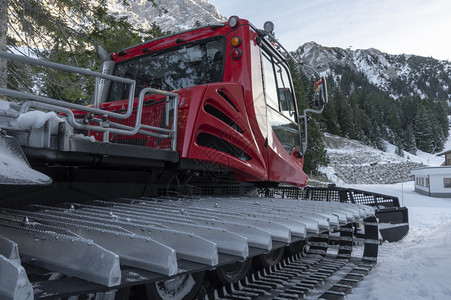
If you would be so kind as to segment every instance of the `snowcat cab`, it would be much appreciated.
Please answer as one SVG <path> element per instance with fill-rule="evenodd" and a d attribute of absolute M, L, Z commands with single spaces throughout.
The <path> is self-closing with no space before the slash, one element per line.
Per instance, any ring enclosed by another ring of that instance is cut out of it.
<path fill-rule="evenodd" d="M 215 166 L 233 172 L 236 181 L 286 183 L 302 187 L 306 185 L 307 177 L 302 169 L 303 160 L 306 144 L 301 142 L 298 111 L 289 69 L 285 59 L 264 36 L 270 34 L 256 29 L 246 21 L 232 16 L 229 22 L 220 26 L 210 26 L 137 45 L 110 56 L 101 49 L 99 56 L 103 58 L 103 72 L 136 81 L 134 96 L 138 95 L 147 87 L 174 92 L 178 95 L 177 135 L 179 140 L 176 149 L 180 155 L 178 165 L 182 169 L 199 169 Z M 111 111 L 119 111 L 130 94 L 129 87 L 123 83 L 104 81 L 99 84 L 99 108 Z M 168 143 L 151 136 L 147 138 L 140 135 L 130 138 L 114 134 L 107 142 L 150 146 L 164 149 Z M 150 122 L 147 114 L 158 109 L 157 103 L 163 98 L 148 94 L 145 98 L 143 124 Z M 317 88 L 324 104 L 327 97 L 324 78 L 319 78 Z M 169 125 L 169 117 L 158 121 L 152 116 L 152 122 Z M 101 142 L 104 136 L 93 133 Z"/>
<path fill-rule="evenodd" d="M 303 170 L 303 156 L 307 148 L 306 138 L 307 114 L 316 110 L 298 111 L 289 68 L 284 55 L 279 52 L 268 22 L 261 31 L 246 20 L 231 16 L 228 22 L 206 26 L 149 41 L 111 54 L 99 48 L 102 70 L 97 72 L 0 52 L 2 58 L 97 78 L 93 104 L 88 106 L 2 88 L 0 94 L 16 99 L 25 99 L 23 103 L 0 103 L 1 142 L 12 153 L 4 164 L 0 197 L 0 296 L 8 299 L 59 298 L 96 293 L 100 296 L 146 297 L 150 299 L 189 299 L 195 297 L 221 299 L 250 298 L 300 297 L 321 286 L 321 298 L 340 299 L 369 272 L 376 262 L 379 234 L 375 207 L 356 203 L 358 192 L 341 193 L 339 199 L 321 196 L 306 188 L 307 176 Z M 353 235 L 359 224 L 364 225 L 363 258 L 352 257 Z M 21 161 L 23 166 L 41 172 L 43 176 L 24 180 L 16 171 L 12 159 Z M 318 75 L 315 86 L 321 107 L 327 102 L 326 81 Z M 321 285 L 326 279 L 331 280 L 328 286 Z"/>

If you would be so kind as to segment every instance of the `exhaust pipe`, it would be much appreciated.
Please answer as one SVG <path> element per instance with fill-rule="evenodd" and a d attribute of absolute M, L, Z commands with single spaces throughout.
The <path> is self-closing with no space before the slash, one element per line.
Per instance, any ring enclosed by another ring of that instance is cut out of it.
<path fill-rule="evenodd" d="M 101 78 L 96 77 L 96 83 L 94 101 L 94 108 L 98 108 L 100 103 L 106 102 L 108 96 L 111 85 L 111 81 Z M 98 56 L 101 62 L 101 68 L 100 72 L 104 74 L 111 75 L 113 71 L 115 63 L 112 59 L 112 55 L 100 46 L 97 47 Z"/>

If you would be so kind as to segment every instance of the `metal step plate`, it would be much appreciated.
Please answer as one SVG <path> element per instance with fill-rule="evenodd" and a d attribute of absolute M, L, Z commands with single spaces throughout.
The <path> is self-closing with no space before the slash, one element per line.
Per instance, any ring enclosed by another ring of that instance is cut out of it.
<path fill-rule="evenodd" d="M 71 276 L 106 287 L 165 279 L 183 273 L 210 269 L 220 265 L 235 262 L 285 246 L 294 241 L 309 240 L 310 253 L 325 254 L 328 243 L 321 240 L 321 234 L 341 230 L 339 246 L 340 258 L 349 258 L 352 247 L 352 225 L 348 231 L 344 225 L 366 221 L 364 226 L 373 226 L 376 221 L 367 217 L 374 217 L 374 210 L 365 206 L 315 201 L 242 197 L 238 198 L 178 198 L 162 197 L 153 199 L 120 199 L 113 201 L 94 201 L 87 203 L 65 203 L 55 207 L 35 205 L 24 210 L 0 209 L 0 234 L 17 243 L 23 263 Z M 67 291 L 67 295 L 74 294 L 84 286 L 77 282 L 77 290 Z M 367 250 L 364 255 L 369 257 L 374 254 L 374 250 Z M 368 249 L 374 246 L 373 240 L 368 239 Z"/>

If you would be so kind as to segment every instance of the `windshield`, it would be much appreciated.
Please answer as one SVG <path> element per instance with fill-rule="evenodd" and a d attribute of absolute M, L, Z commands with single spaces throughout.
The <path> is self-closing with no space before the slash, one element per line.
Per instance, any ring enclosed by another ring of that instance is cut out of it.
<path fill-rule="evenodd" d="M 169 91 L 187 87 L 221 81 L 223 73 L 224 55 L 225 42 L 223 38 L 212 39 L 197 41 L 194 43 L 188 43 L 183 46 L 153 53 L 148 55 L 118 63 L 115 67 L 114 75 L 122 77 L 136 80 L 135 97 L 139 95 L 140 91 L 144 88 L 149 87 Z M 127 99 L 129 94 L 128 87 L 130 86 L 117 82 L 113 82 L 111 89 L 110 96 L 108 101 Z"/>

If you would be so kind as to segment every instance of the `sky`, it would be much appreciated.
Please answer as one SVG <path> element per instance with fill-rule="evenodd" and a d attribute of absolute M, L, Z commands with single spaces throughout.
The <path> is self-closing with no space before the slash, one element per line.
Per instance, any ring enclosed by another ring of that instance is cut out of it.
<path fill-rule="evenodd" d="M 390 54 L 411 54 L 451 61 L 451 1 L 445 0 L 329 0 L 280 0 L 276 1 L 262 0 L 209 0 L 212 4 L 216 6 L 221 14 L 227 18 L 233 15 L 246 19 L 259 28 L 263 28 L 264 22 L 270 20 L 275 24 L 275 30 L 276 38 L 290 51 L 294 51 L 300 46 L 307 42 L 313 41 L 324 46 L 357 49 L 365 49 L 374 48 Z"/>

